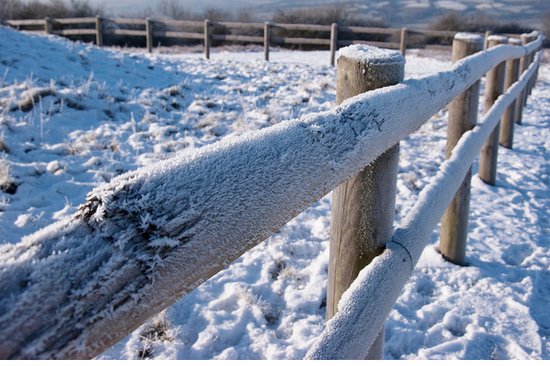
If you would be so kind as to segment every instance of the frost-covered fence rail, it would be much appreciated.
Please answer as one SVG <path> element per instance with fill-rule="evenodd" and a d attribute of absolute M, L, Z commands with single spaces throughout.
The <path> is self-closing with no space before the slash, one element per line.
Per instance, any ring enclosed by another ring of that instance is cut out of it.
<path fill-rule="evenodd" d="M 19 29 L 66 36 L 95 36 L 96 45 L 102 46 L 104 35 L 139 37 L 145 38 L 146 46 L 150 52 L 154 45 L 169 39 L 177 39 L 193 41 L 202 41 L 205 48 L 205 57 L 209 58 L 212 41 L 223 42 L 238 42 L 263 44 L 265 59 L 269 61 L 269 48 L 274 45 L 297 46 L 327 46 L 330 51 L 330 64 L 334 65 L 335 53 L 338 48 L 355 44 L 367 44 L 379 47 L 401 50 L 401 54 L 405 54 L 410 37 L 414 38 L 414 47 L 424 46 L 426 37 L 437 39 L 451 38 L 457 33 L 452 31 L 436 31 L 401 28 L 386 28 L 337 25 L 292 24 L 267 22 L 263 23 L 212 21 L 208 20 L 200 21 L 160 19 L 107 18 L 98 16 L 85 18 L 49 18 L 33 20 L 6 20 L 6 24 Z"/>
<path fill-rule="evenodd" d="M 504 45 L 476 54 L 456 63 L 452 69 L 355 96 L 329 111 L 293 120 L 204 147 L 191 156 L 178 156 L 150 167 L 124 174 L 90 192 L 86 201 L 73 216 L 22 239 L 21 243 L 0 246 L 0 358 L 87 358 L 95 356 L 222 269 L 245 252 L 268 237 L 311 204 L 354 175 L 416 129 L 495 66 L 507 60 L 532 54 L 542 44 L 540 39 L 523 47 Z M 485 139 L 486 132 L 474 131 L 466 138 L 476 143 L 462 141 L 435 180 L 449 183 L 445 191 L 435 187 L 423 193 L 417 205 L 379 257 L 360 274 L 359 281 L 343 296 L 337 313 L 311 352 L 310 357 L 358 357 L 353 351 L 358 342 L 368 348 L 382 326 L 385 317 L 411 271 L 429 234 L 445 208 L 438 201 L 450 200 L 463 178 L 462 167 L 475 152 L 471 147 Z M 485 126 L 494 125 L 507 106 L 532 77 L 540 60 L 538 55 L 517 84 L 487 113 Z M 376 297 L 364 292 L 363 281 Z M 370 313 L 373 301 L 380 313 Z M 348 343 L 332 348 L 339 341 Z M 397 266 L 405 269 L 392 272 Z"/>

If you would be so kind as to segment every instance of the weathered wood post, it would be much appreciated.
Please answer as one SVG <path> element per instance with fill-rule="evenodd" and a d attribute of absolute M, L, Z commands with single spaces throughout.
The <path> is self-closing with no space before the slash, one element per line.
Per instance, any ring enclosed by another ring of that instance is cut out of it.
<path fill-rule="evenodd" d="M 95 23 L 96 33 L 96 45 L 100 47 L 104 46 L 103 45 L 103 37 L 102 22 L 102 18 L 98 15 L 97 14 Z"/>
<path fill-rule="evenodd" d="M 536 68 L 535 74 L 533 76 L 533 88 L 534 88 L 538 80 L 539 74 L 540 63 L 539 63 Z M 534 58 L 538 51 L 544 50 L 543 49 L 543 44 L 541 44 L 538 48 L 533 54 Z M 533 40 L 536 40 L 541 34 L 540 32 L 536 31 L 535 31 Z"/>
<path fill-rule="evenodd" d="M 535 83 L 535 75 L 533 75 L 530 80 L 527 86 L 527 96 L 530 96 Z M 527 39 L 528 43 L 536 40 L 537 36 L 537 34 L 533 32 L 529 34 Z M 533 51 L 528 57 L 528 63 L 529 61 L 528 67 L 534 60 L 534 58 L 537 51 Z M 526 100 L 525 103 L 527 102 Z"/>
<path fill-rule="evenodd" d="M 525 98 L 525 88 L 518 96 L 515 102 L 515 122 L 518 124 L 522 124 L 522 120 L 523 110 Z M 526 56 L 521 57 L 519 63 L 519 76 L 528 68 L 528 55 L 524 55 Z M 527 34 L 521 34 L 521 41 L 524 45 L 528 43 L 529 39 Z"/>
<path fill-rule="evenodd" d="M 484 40 L 484 47 L 482 48 L 487 49 L 488 47 L 488 42 L 490 35 L 491 37 L 492 32 L 489 30 L 488 29 L 485 33 Z"/>
<path fill-rule="evenodd" d="M 406 54 L 406 52 L 408 37 L 408 33 L 407 28 L 403 28 L 401 29 L 400 38 L 400 51 L 403 56 L 407 55 Z"/>
<path fill-rule="evenodd" d="M 496 183 L 496 178 L 499 138 L 500 132 L 500 122 L 495 128 L 492 134 L 482 147 L 480 153 L 478 176 L 486 183 L 494 186 Z M 505 63 L 504 61 L 487 73 L 484 106 L 485 113 L 491 108 L 497 98 L 503 93 L 505 72 Z M 506 44 L 509 40 L 505 37 L 493 35 L 489 37 L 488 44 L 488 48 L 502 44 Z"/>
<path fill-rule="evenodd" d="M 442 217 L 441 224 L 439 249 L 442 256 L 450 262 L 464 266 L 467 238 L 471 179 L 472 173 L 471 167 L 464 179 L 453 200 Z M 478 81 L 463 93 L 452 101 L 449 106 L 446 151 L 446 159 L 450 157 L 452 151 L 464 133 L 472 129 L 477 122 L 477 115 L 479 100 L 480 81 Z M 483 37 L 471 34 L 459 33 L 454 38 L 452 48 L 452 58 L 453 62 L 481 51 L 485 45 Z"/>
<path fill-rule="evenodd" d="M 531 33 L 527 34 L 522 34 L 521 37 L 522 42 L 524 45 L 529 43 L 535 40 L 537 38 Z M 531 83 L 528 83 L 522 93 L 523 99 L 522 103 L 524 107 L 527 103 L 528 96 L 530 95 L 530 91 Z M 527 69 L 533 61 L 534 57 L 534 52 L 524 56 L 524 61 L 525 69 Z"/>
<path fill-rule="evenodd" d="M 204 53 L 205 59 L 209 59 L 210 57 L 211 36 L 210 34 L 211 28 L 211 23 L 207 18 L 204 22 Z"/>
<path fill-rule="evenodd" d="M 265 61 L 269 61 L 270 42 L 271 36 L 271 23 L 269 22 L 265 22 L 264 25 L 264 57 Z"/>
<path fill-rule="evenodd" d="M 512 103 L 507 109 L 502 117 L 499 141 L 502 146 L 506 148 L 512 149 L 513 144 L 515 117 L 515 103 Z M 515 59 L 506 60 L 506 66 L 504 88 L 505 92 L 514 83 L 518 80 L 519 74 L 519 58 Z M 511 38 L 508 42 L 512 45 L 522 45 L 520 40 Z"/>
<path fill-rule="evenodd" d="M 532 90 L 535 86 L 538 80 L 539 70 L 540 66 L 540 62 L 536 67 L 536 70 L 532 78 L 531 88 Z M 543 49 L 542 44 L 541 44 L 538 49 L 533 52 L 533 61 L 535 57 L 535 56 L 537 53 L 539 51 Z M 536 40 L 540 34 L 538 31 L 535 31 L 534 35 L 533 40 Z"/>
<path fill-rule="evenodd" d="M 145 22 L 146 38 L 146 44 L 148 52 L 150 53 L 152 52 L 153 44 L 153 21 L 148 17 L 147 17 Z"/>
<path fill-rule="evenodd" d="M 330 42 L 330 65 L 333 66 L 335 65 L 335 57 L 336 51 L 338 47 L 337 45 L 338 43 L 338 27 L 337 23 L 332 23 L 331 27 Z"/>
<path fill-rule="evenodd" d="M 46 34 L 51 34 L 52 32 L 52 19 L 48 17 L 45 17 L 44 20 L 44 30 Z"/>
<path fill-rule="evenodd" d="M 396 182 L 398 168 L 399 148 L 398 143 L 380 156 L 377 160 L 350 179 L 339 186 L 333 191 L 332 200 L 331 235 L 327 298 L 327 320 L 337 312 L 337 306 L 341 296 L 353 281 L 361 270 L 383 251 L 384 245 L 391 237 L 395 206 Z M 351 97 L 367 91 L 399 83 L 404 78 L 404 57 L 398 52 L 361 45 L 356 45 L 341 49 L 337 67 L 337 87 L 336 98 L 338 104 Z M 370 350 L 365 350 L 365 358 L 382 358 L 384 330 L 373 330 L 380 333 L 377 340 Z"/>

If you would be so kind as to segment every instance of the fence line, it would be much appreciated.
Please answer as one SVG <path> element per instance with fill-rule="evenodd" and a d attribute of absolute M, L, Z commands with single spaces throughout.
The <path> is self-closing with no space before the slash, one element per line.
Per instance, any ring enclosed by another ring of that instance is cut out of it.
<path fill-rule="evenodd" d="M 387 249 L 360 273 L 356 281 L 343 296 L 337 314 L 327 324 L 324 331 L 309 351 L 306 358 L 311 359 L 358 359 L 364 356 L 383 325 L 402 289 L 408 280 L 424 248 L 444 211 L 453 198 L 483 144 L 494 130 L 507 107 L 512 104 L 534 75 L 542 56 L 538 52 L 536 59 L 522 76 L 521 80 L 515 83 L 489 110 L 481 122 L 471 132 L 466 132 L 453 151 L 451 157 L 443 163 L 437 174 L 425 188 L 420 192 L 418 200 L 400 225 L 396 229 L 392 238 L 387 244 Z"/>
<path fill-rule="evenodd" d="M 411 42 L 411 38 L 452 38 L 458 32 L 399 28 L 389 28 L 349 26 L 335 24 L 329 25 L 273 23 L 274 22 L 256 23 L 215 21 L 195 21 L 162 19 L 106 18 L 97 16 L 81 18 L 53 18 L 22 20 L 6 20 L 5 24 L 20 29 L 31 27 L 25 30 L 65 36 L 78 36 L 95 35 L 97 45 L 102 46 L 104 35 L 111 35 L 137 37 L 144 37 L 147 49 L 151 52 L 156 38 L 161 37 L 172 39 L 191 40 L 203 40 L 205 58 L 209 58 L 212 41 L 248 42 L 264 45 L 265 60 L 269 60 L 269 48 L 273 45 L 302 45 L 325 46 L 329 47 L 330 53 L 329 64 L 334 65 L 335 52 L 337 48 L 356 44 L 368 44 L 374 46 L 400 50 L 404 56 L 407 48 L 423 46 L 423 41 Z M 258 35 L 242 34 L 227 34 L 227 30 L 250 31 L 257 31 Z M 286 36 L 277 35 L 277 31 L 305 32 L 305 34 Z M 376 35 L 391 39 L 383 41 L 363 39 L 365 35 L 370 36 Z M 307 32 L 322 32 L 327 36 L 308 35 Z M 57 26 L 68 26 L 68 29 L 55 29 Z M 128 26 L 142 28 L 140 29 L 128 29 Z"/>
<path fill-rule="evenodd" d="M 503 45 L 463 59 L 450 70 L 356 96 L 330 111 L 311 115 L 223 141 L 203 148 L 190 157 L 176 157 L 151 167 L 124 174 L 93 190 L 74 216 L 25 238 L 18 245 L 1 247 L 0 256 L 0 358 L 84 358 L 93 357 L 128 334 L 151 316 L 164 309 L 270 235 L 311 204 L 370 163 L 392 146 L 412 133 L 433 115 L 499 63 L 534 52 L 542 44 L 540 38 L 523 47 Z M 413 266 L 422 251 L 405 240 L 418 222 L 408 219 L 382 254 L 366 272 L 378 267 L 385 259 L 403 265 L 403 260 Z M 512 90 L 521 89 L 533 72 L 532 65 Z M 423 225 L 414 242 L 418 243 L 428 229 Z M 400 292 L 395 288 L 389 288 L 388 298 Z M 409 276 L 398 271 L 393 277 L 402 279 Z M 389 273 L 390 267 L 380 270 Z"/>

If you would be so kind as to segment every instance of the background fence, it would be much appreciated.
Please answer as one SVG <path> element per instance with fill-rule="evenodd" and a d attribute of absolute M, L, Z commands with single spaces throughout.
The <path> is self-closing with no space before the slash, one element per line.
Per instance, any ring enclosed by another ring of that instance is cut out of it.
<path fill-rule="evenodd" d="M 6 24 L 18 29 L 59 35 L 67 37 L 83 37 L 89 40 L 94 40 L 97 45 L 128 43 L 128 37 L 137 39 L 151 52 L 155 45 L 168 44 L 176 40 L 194 43 L 202 42 L 206 59 L 210 58 L 210 47 L 224 42 L 235 42 L 251 44 L 263 44 L 265 60 L 269 60 L 269 50 L 273 46 L 329 48 L 330 52 L 330 63 L 334 66 L 335 52 L 340 47 L 365 43 L 374 46 L 400 50 L 404 55 L 407 48 L 417 48 L 424 47 L 449 49 L 452 39 L 457 32 L 400 28 L 390 28 L 347 26 L 340 25 L 288 24 L 268 22 L 262 23 L 196 21 L 158 19 L 104 18 L 98 16 L 85 18 L 50 18 L 30 20 L 7 20 Z M 105 41 L 110 36 L 110 42 Z"/>
<path fill-rule="evenodd" d="M 505 37 L 489 37 L 489 49 L 482 52 L 481 36 L 460 34 L 455 38 L 455 54 L 475 53 L 456 63 L 452 70 L 402 82 L 404 61 L 400 53 L 357 46 L 342 50 L 337 72 L 339 108 L 279 124 L 203 148 L 189 158 L 176 157 L 153 166 L 124 174 L 93 190 L 74 216 L 44 229 L 5 249 L 0 255 L 3 263 L 10 263 L 0 274 L 0 358 L 86 358 L 95 356 L 222 269 L 245 252 L 265 239 L 312 203 L 343 183 L 348 191 L 362 191 L 363 207 L 378 208 L 373 200 L 381 189 L 392 192 L 388 179 L 395 182 L 396 145 L 452 100 L 470 108 L 450 108 L 470 112 L 450 118 L 449 123 L 474 127 L 470 117 L 476 110 L 479 89 L 476 85 L 484 74 L 489 72 L 485 103 L 487 110 L 481 124 L 459 138 L 453 132 L 451 145 L 456 144 L 432 183 L 420 193 L 418 202 L 395 232 L 387 228 L 388 220 L 393 220 L 393 207 L 388 208 L 381 223 L 361 216 L 362 208 L 337 213 L 344 218 L 333 225 L 349 222 L 364 226 L 359 233 L 374 227 L 384 234 L 367 243 L 359 242 L 360 248 L 372 252 L 367 261 L 359 264 L 342 261 L 343 265 L 357 268 L 358 279 L 350 278 L 341 294 L 332 298 L 337 310 L 307 358 L 348 358 L 381 357 L 374 344 L 381 344 L 381 331 L 386 317 L 412 271 L 429 236 L 465 178 L 480 147 L 495 130 L 499 138 L 498 122 L 506 112 L 513 124 L 521 121 L 509 108 L 523 105 L 535 79 L 540 59 L 541 36 L 523 35 L 523 46 L 496 44 L 509 42 Z M 457 242 L 451 243 L 446 258 L 459 262 L 453 255 L 465 249 Z M 358 173 L 369 178 L 366 192 L 352 182 Z M 499 70 L 507 62 L 514 71 L 507 80 Z M 497 164 L 495 157 L 484 154 L 480 158 L 490 164 Z M 364 93 L 347 101 L 353 95 L 392 84 L 374 93 Z M 329 286 L 341 282 L 329 271 Z M 354 245 L 353 239 L 330 245 Z M 353 88 L 343 82 L 355 76 Z M 341 261 L 331 255 L 331 266 Z M 149 221 L 143 222 L 143 212 L 148 212 Z"/>

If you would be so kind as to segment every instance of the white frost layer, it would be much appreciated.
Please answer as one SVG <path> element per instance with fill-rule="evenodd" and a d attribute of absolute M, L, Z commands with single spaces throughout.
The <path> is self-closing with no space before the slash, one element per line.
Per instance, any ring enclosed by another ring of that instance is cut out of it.
<path fill-rule="evenodd" d="M 455 33 L 454 39 L 458 39 L 464 41 L 472 43 L 483 43 L 484 39 L 485 38 L 481 36 L 473 33 L 460 32 L 456 34 Z"/>
<path fill-rule="evenodd" d="M 338 57 L 342 56 L 351 59 L 369 64 L 404 64 L 405 60 L 399 51 L 380 48 L 363 44 L 358 44 L 356 45 L 352 45 L 339 49 L 338 53 Z"/>
<path fill-rule="evenodd" d="M 443 165 L 431 182 L 419 195 L 418 201 L 396 230 L 392 239 L 388 245 L 389 250 L 383 253 L 378 261 L 374 261 L 362 271 L 342 297 L 336 314 L 327 324 L 326 328 L 305 357 L 309 359 L 355 359 L 362 358 L 373 343 L 383 324 L 419 258 L 430 236 L 464 178 L 479 150 L 496 126 L 505 110 L 517 97 L 535 72 L 541 59 L 541 53 L 538 53 L 534 63 L 522 75 L 521 80 L 513 84 L 506 94 L 501 96 L 484 117 L 482 122 L 462 137 L 454 149 L 450 158 Z M 394 249 L 396 243 L 405 251 L 406 256 Z"/>
<path fill-rule="evenodd" d="M 491 35 L 488 37 L 488 41 L 491 42 L 497 42 L 501 44 L 505 44 L 508 43 L 508 39 L 510 38 L 500 35 Z"/>

